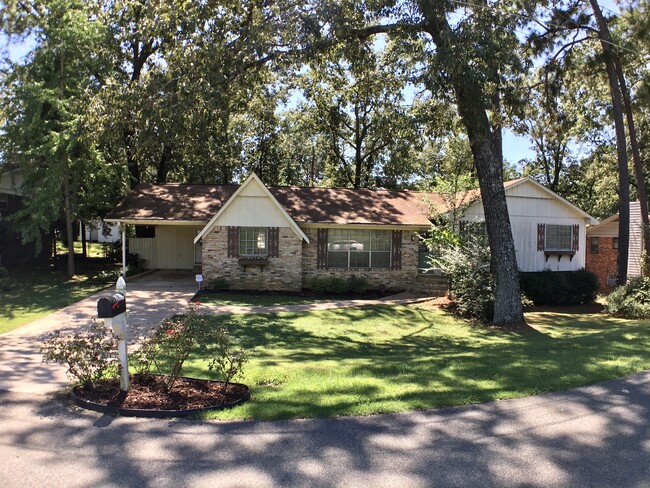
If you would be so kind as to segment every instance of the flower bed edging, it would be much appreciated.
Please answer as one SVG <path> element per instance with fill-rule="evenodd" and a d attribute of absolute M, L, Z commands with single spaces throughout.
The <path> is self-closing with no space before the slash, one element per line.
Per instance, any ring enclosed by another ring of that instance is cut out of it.
<path fill-rule="evenodd" d="M 122 416 L 148 418 L 177 418 L 190 416 L 204 412 L 221 410 L 235 407 L 247 401 L 250 397 L 250 388 L 246 385 L 239 383 L 229 383 L 245 388 L 245 393 L 241 398 L 233 402 L 226 404 L 191 409 L 177 410 L 151 409 L 146 409 L 126 408 L 101 404 L 84 399 L 77 395 L 76 391 L 80 386 L 75 386 L 71 391 L 71 398 L 76 405 L 82 408 L 114 416 Z M 216 383 L 222 383 L 221 381 L 211 380 L 201 380 Z"/>

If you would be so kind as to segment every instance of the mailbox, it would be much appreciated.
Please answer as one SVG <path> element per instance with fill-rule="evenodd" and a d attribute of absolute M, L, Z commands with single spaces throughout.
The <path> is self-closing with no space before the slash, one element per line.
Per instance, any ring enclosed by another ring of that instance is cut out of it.
<path fill-rule="evenodd" d="M 117 293 L 108 298 L 100 298 L 97 303 L 98 318 L 113 318 L 126 312 L 126 301 L 124 295 Z"/>

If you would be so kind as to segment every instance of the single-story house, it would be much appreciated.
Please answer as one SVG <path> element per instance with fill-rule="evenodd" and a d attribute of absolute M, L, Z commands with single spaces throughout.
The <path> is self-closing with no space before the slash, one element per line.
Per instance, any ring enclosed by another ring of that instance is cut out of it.
<path fill-rule="evenodd" d="M 587 242 L 586 269 L 598 275 L 602 291 L 609 291 L 615 286 L 617 277 L 618 242 L 619 228 L 619 214 L 615 213 L 598 224 L 587 228 Z M 627 274 L 628 278 L 643 276 L 641 262 L 644 245 L 643 236 L 643 226 L 640 207 L 640 202 L 630 202 L 630 227 Z"/>
<path fill-rule="evenodd" d="M 352 275 L 366 279 L 371 287 L 429 292 L 441 283 L 441 278 L 423 272 L 418 259 L 421 252 L 419 235 L 430 229 L 430 215 L 448 210 L 441 195 L 411 191 L 307 187 L 266 187 L 254 173 L 240 185 L 140 184 L 106 217 L 105 221 L 135 226 L 135 236 L 129 239 L 129 252 L 138 254 L 149 269 L 177 268 L 201 270 L 206 281 L 223 277 L 233 289 L 300 290 L 314 277 L 348 277 Z M 578 269 L 584 267 L 585 227 L 595 219 L 530 178 L 525 178 L 504 183 L 512 221 L 519 266 L 524 271 Z M 483 210 L 479 192 L 467 194 L 469 203 L 462 219 L 480 224 L 483 220 Z"/>

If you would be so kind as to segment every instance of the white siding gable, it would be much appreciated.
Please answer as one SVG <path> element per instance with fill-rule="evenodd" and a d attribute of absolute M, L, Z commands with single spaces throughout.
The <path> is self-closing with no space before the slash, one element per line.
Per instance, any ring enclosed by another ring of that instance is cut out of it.
<path fill-rule="evenodd" d="M 553 194 L 529 181 L 525 181 L 511 188 L 506 188 L 506 198 L 513 235 L 518 266 L 521 271 L 539 271 L 545 269 L 556 271 L 576 270 L 585 267 L 586 231 L 586 224 L 592 220 L 583 213 Z M 558 262 L 558 256 L 549 256 L 547 261 L 544 251 L 537 251 L 537 228 L 540 223 L 546 224 L 569 225 L 579 225 L 579 249 L 570 261 L 569 256 L 562 256 Z M 463 215 L 462 219 L 470 221 L 484 221 L 484 213 L 482 201 L 480 200 L 470 205 Z"/>
<path fill-rule="evenodd" d="M 231 203 L 219 217 L 215 223 L 216 225 L 223 226 L 264 227 L 288 227 L 289 225 L 286 218 L 276 204 L 264 190 L 258 180 L 252 180 Z"/>

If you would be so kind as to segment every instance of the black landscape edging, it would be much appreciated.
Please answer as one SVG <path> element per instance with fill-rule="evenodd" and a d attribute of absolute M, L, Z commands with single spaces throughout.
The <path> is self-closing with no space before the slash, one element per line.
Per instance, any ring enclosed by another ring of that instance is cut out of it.
<path fill-rule="evenodd" d="M 228 383 L 234 385 L 242 386 L 246 388 L 246 393 L 237 401 L 222 405 L 195 409 L 177 410 L 141 409 L 126 408 L 104 405 L 86 400 L 78 396 L 75 391 L 79 386 L 73 387 L 71 391 L 71 398 L 76 405 L 82 408 L 114 416 L 121 416 L 147 418 L 173 418 L 186 417 L 203 412 L 224 410 L 230 408 L 240 405 L 247 401 L 250 397 L 250 388 L 246 385 L 239 383 Z M 223 382 L 212 380 L 201 380 L 206 381 L 222 383 Z M 187 378 L 191 380 L 197 378 Z"/>

